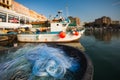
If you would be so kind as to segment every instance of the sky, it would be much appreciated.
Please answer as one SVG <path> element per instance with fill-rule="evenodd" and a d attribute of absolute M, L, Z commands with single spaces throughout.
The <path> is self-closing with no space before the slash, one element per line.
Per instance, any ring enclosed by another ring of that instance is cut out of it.
<path fill-rule="evenodd" d="M 82 22 L 93 22 L 95 19 L 100 18 L 103 16 L 105 16 L 109 17 L 113 20 L 119 20 L 120 22 L 120 0 L 14 0 L 17 2 L 27 7 L 32 10 L 37 11 L 35 12 L 45 15 L 48 19 L 50 15 L 55 16 L 56 16 L 57 12 L 60 10 L 62 10 L 63 14 L 64 17 L 71 16 L 75 17 L 79 17 Z"/>

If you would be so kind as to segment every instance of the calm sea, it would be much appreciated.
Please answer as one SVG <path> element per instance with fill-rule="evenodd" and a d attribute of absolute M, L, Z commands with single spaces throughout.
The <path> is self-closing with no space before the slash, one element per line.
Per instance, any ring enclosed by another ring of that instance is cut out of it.
<path fill-rule="evenodd" d="M 94 76 L 93 80 L 120 80 L 120 30 L 119 32 L 113 31 L 86 31 L 84 35 L 81 37 L 80 42 L 85 49 L 85 51 L 89 56 L 91 59 L 94 66 Z"/>
<path fill-rule="evenodd" d="M 87 55 L 88 53 L 88 55 L 90 58 L 93 64 L 94 68 L 94 73 L 93 80 L 120 80 L 120 30 L 119 32 L 115 31 L 86 31 L 82 37 L 81 37 L 80 41 L 81 45 L 82 45 L 81 50 L 84 50 Z M 79 43 L 68 43 L 70 44 L 66 44 L 69 45 L 79 45 Z M 26 43 L 21 44 L 23 45 Z"/>

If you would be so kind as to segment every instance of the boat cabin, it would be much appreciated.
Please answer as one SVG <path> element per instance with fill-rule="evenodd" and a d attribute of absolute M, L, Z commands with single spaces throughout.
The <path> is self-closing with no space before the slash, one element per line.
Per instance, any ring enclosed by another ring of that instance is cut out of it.
<path fill-rule="evenodd" d="M 59 32 L 64 31 L 65 32 L 67 27 L 69 23 L 69 22 L 57 20 L 53 20 L 55 21 L 46 21 L 42 22 L 44 21 L 40 22 L 35 22 L 31 23 L 33 27 L 34 28 L 41 31 L 42 32 Z"/>
<path fill-rule="evenodd" d="M 50 24 L 50 28 L 51 32 L 55 32 L 60 31 L 58 32 L 63 31 L 65 31 L 67 27 L 67 24 L 60 22 L 62 23 L 52 23 Z"/>

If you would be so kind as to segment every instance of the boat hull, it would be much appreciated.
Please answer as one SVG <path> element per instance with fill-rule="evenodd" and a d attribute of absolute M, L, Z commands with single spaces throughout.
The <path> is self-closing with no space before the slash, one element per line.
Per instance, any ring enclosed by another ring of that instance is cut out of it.
<path fill-rule="evenodd" d="M 59 34 L 18 34 L 17 37 L 19 42 L 69 42 L 79 40 L 82 34 L 82 32 L 78 32 L 80 33 L 78 35 L 74 35 L 69 32 L 69 33 L 66 34 L 65 38 L 60 38 Z"/>

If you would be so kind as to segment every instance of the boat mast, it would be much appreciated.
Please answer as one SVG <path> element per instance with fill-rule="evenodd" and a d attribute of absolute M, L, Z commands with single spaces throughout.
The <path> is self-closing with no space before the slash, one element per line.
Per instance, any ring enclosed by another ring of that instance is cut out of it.
<path fill-rule="evenodd" d="M 67 18 L 69 14 L 68 11 L 68 5 L 66 5 L 66 16 Z"/>
<path fill-rule="evenodd" d="M 58 13 L 59 20 L 60 19 L 62 18 L 62 10 L 59 10 Z"/>

